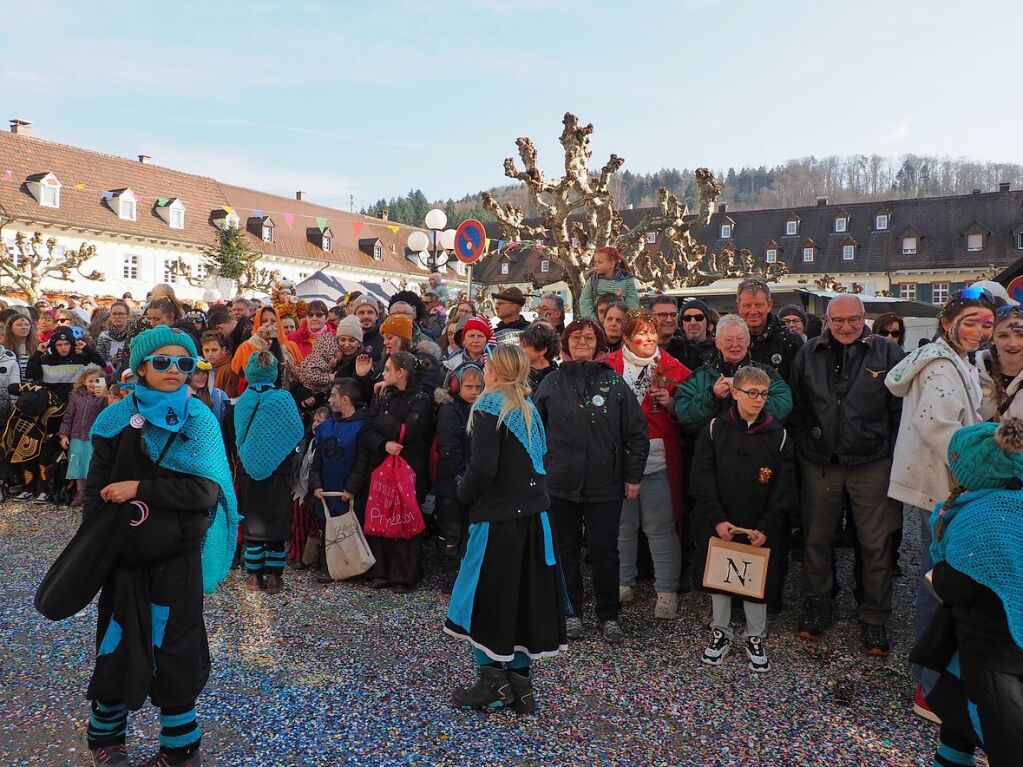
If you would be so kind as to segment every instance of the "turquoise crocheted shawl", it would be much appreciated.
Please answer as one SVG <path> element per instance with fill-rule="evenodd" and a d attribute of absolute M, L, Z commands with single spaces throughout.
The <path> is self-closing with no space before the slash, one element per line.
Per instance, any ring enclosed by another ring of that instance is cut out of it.
<path fill-rule="evenodd" d="M 528 397 L 525 404 L 531 413 L 531 433 L 527 433 L 526 424 L 522 409 L 514 408 L 508 412 L 503 423 L 522 445 L 530 457 L 535 471 L 541 475 L 545 475 L 544 457 L 547 451 L 546 435 L 543 423 L 537 410 Z M 499 417 L 505 405 L 506 397 L 497 393 L 489 393 L 482 396 L 474 405 L 474 409 Z"/>
<path fill-rule="evenodd" d="M 194 475 L 216 482 L 221 490 L 216 506 L 208 511 L 210 521 L 202 546 L 203 589 L 206 594 L 212 594 L 229 571 L 236 545 L 239 516 L 231 472 L 228 464 L 222 432 L 217 419 L 206 405 L 197 399 L 188 398 L 186 422 L 178 433 L 187 439 L 176 438 L 164 457 L 161 466 L 175 472 Z M 110 439 L 131 426 L 130 420 L 140 413 L 134 396 L 128 396 L 101 411 L 89 435 Z M 171 432 L 146 420 L 143 428 L 142 441 L 148 456 L 154 463 L 159 457 Z"/>
<path fill-rule="evenodd" d="M 956 569 L 997 594 L 1002 602 L 1012 636 L 1017 645 L 1023 648 L 1023 552 L 1019 546 L 1023 536 L 1023 491 L 1000 489 L 986 489 L 965 493 L 942 515 L 942 504 L 938 505 L 930 520 L 932 534 L 931 555 L 935 563 L 944 561 Z M 943 517 L 940 541 L 935 534 L 938 522 Z"/>
<path fill-rule="evenodd" d="M 274 388 L 268 384 L 249 385 L 235 403 L 234 418 L 238 456 L 247 474 L 257 481 L 265 479 L 273 474 L 304 437 L 304 427 L 293 397 L 286 391 Z"/>

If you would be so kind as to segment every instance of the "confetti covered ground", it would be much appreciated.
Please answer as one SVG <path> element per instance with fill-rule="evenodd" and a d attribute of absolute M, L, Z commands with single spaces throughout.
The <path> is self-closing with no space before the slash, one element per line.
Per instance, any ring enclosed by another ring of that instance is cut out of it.
<path fill-rule="evenodd" d="M 772 765 L 886 766 L 929 765 L 937 731 L 910 713 L 909 651 L 913 578 L 896 580 L 892 657 L 878 661 L 862 656 L 849 587 L 839 597 L 838 624 L 816 645 L 794 637 L 799 565 L 789 577 L 788 610 L 769 620 L 771 673 L 756 676 L 736 651 L 717 670 L 702 665 L 697 659 L 709 635 L 698 620 L 704 598 L 688 593 L 679 621 L 654 622 L 652 585 L 645 583 L 622 617 L 629 639 L 615 648 L 596 639 L 592 613 L 587 623 L 588 637 L 561 656 L 535 665 L 540 714 L 518 720 L 509 711 L 485 715 L 456 711 L 446 703 L 453 684 L 470 682 L 474 672 L 466 646 L 440 633 L 447 600 L 431 579 L 413 594 L 402 596 L 345 583 L 320 586 L 308 572 L 286 572 L 286 591 L 274 597 L 243 592 L 238 571 L 207 603 L 206 616 L 213 659 L 212 679 L 197 704 L 203 731 L 204 765 L 243 767 L 341 765 Z M 90 764 L 85 744 L 86 689 L 93 653 L 95 607 L 63 623 L 49 623 L 31 608 L 35 586 L 75 529 L 77 514 L 70 510 L 10 503 L 0 509 L 0 582 L 4 583 L 0 617 L 0 711 L 4 732 L 0 744 L 0 765 L 78 766 Z M 151 706 L 131 716 L 128 748 L 138 763 L 153 753 L 157 727 Z M 901 563 L 908 573 L 916 572 L 915 527 L 908 524 Z M 850 551 L 841 551 L 842 582 L 851 586 Z M 848 706 L 835 703 L 836 685 L 852 695 Z"/>

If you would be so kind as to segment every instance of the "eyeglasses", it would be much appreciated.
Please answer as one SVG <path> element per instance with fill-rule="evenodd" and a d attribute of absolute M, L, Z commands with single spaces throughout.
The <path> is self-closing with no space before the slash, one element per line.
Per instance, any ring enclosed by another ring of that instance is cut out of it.
<path fill-rule="evenodd" d="M 182 373 L 191 373 L 196 367 L 196 359 L 190 356 L 149 355 L 142 360 L 151 364 L 152 369 L 158 372 L 167 372 L 173 364 Z"/>
<path fill-rule="evenodd" d="M 686 314 L 682 315 L 682 322 L 701 322 L 706 319 L 705 315 L 701 313 L 696 314 Z"/>
<path fill-rule="evenodd" d="M 658 312 L 654 313 L 654 316 L 659 319 L 674 319 L 678 317 L 678 311 L 671 311 L 669 312 Z"/>
<path fill-rule="evenodd" d="M 320 312 L 310 312 L 309 311 L 308 316 L 313 317 L 326 317 L 327 315 L 326 313 Z"/>
<path fill-rule="evenodd" d="M 829 317 L 830 323 L 834 326 L 842 326 L 844 325 L 855 326 L 863 322 L 864 318 L 863 316 L 855 316 L 844 318 L 833 317 Z"/>
<path fill-rule="evenodd" d="M 758 400 L 765 399 L 769 396 L 769 391 L 765 391 L 753 389 L 747 390 L 741 389 L 737 387 L 732 387 L 737 391 L 741 392 L 749 397 L 753 400 Z"/>
<path fill-rule="evenodd" d="M 894 330 L 885 329 L 879 330 L 876 334 L 880 336 L 885 337 L 901 338 L 902 334 L 900 330 Z"/>
<path fill-rule="evenodd" d="M 572 341 L 580 343 L 596 343 L 597 339 L 596 335 L 590 334 L 581 334 L 577 333 L 570 336 L 569 341 Z"/>

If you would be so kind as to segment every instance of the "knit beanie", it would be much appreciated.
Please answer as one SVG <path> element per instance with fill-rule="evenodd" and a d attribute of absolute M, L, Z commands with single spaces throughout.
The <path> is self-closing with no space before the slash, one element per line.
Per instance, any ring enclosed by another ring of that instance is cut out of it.
<path fill-rule="evenodd" d="M 372 297 L 367 295 L 363 295 L 356 298 L 349 303 L 346 308 L 349 313 L 354 314 L 360 306 L 370 306 L 378 315 L 380 312 L 380 304 Z"/>
<path fill-rule="evenodd" d="M 76 339 L 72 326 L 58 326 L 53 331 L 48 342 L 48 348 L 50 353 L 56 355 L 56 342 L 62 340 L 71 343 L 73 352 Z"/>
<path fill-rule="evenodd" d="M 489 323 L 480 317 L 470 316 L 462 319 L 458 324 L 455 336 L 455 342 L 461 345 L 465 332 L 472 330 L 477 330 L 485 335 L 488 342 L 492 341 L 492 330 Z"/>
<path fill-rule="evenodd" d="M 381 333 L 403 338 L 410 342 L 413 340 L 413 329 L 412 320 L 408 317 L 404 315 L 389 315 L 380 325 L 379 329 Z"/>
<path fill-rule="evenodd" d="M 131 339 L 129 365 L 131 370 L 137 373 L 139 367 L 147 356 L 151 355 L 154 351 L 164 346 L 177 345 L 184 347 L 190 356 L 198 357 L 194 341 L 190 335 L 182 330 L 165 326 L 158 326 L 144 331 Z"/>
<path fill-rule="evenodd" d="M 961 428 L 955 432 L 950 441 L 947 453 L 950 470 L 957 483 L 963 488 L 970 490 L 1008 487 L 1011 481 L 1023 479 L 1023 420 L 1009 417 L 1000 424 L 986 422 Z"/>
<path fill-rule="evenodd" d="M 275 384 L 278 373 L 278 362 L 275 356 L 268 351 L 251 354 L 245 368 L 245 378 L 249 386 L 261 384 Z"/>
<path fill-rule="evenodd" d="M 353 315 L 348 315 L 339 321 L 336 333 L 336 337 L 346 336 L 354 338 L 361 343 L 364 338 L 364 332 L 358 318 Z"/>
<path fill-rule="evenodd" d="M 788 316 L 798 316 L 805 326 L 807 319 L 806 312 L 799 306 L 795 304 L 790 304 L 782 307 L 777 314 L 778 318 L 782 320 Z"/>
<path fill-rule="evenodd" d="M 681 308 L 681 312 L 691 309 L 696 309 L 704 313 L 705 316 L 709 316 L 710 312 L 709 306 L 703 301 L 699 299 L 692 299 L 685 301 Z"/>

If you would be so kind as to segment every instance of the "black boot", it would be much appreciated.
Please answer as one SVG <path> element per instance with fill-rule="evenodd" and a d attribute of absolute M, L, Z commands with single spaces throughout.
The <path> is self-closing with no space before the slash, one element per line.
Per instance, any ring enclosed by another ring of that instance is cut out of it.
<path fill-rule="evenodd" d="M 520 670 L 509 670 L 508 677 L 514 697 L 513 707 L 517 715 L 533 714 L 536 710 L 536 704 L 533 689 L 531 675 L 528 668 Z"/>
<path fill-rule="evenodd" d="M 324 548 L 319 549 L 319 555 L 318 567 L 315 579 L 318 583 L 325 584 L 329 584 L 333 582 L 333 579 L 330 574 L 326 561 Z"/>
<path fill-rule="evenodd" d="M 511 686 L 508 677 L 503 669 L 492 666 L 482 666 L 479 670 L 479 678 L 473 687 L 456 689 L 452 695 L 452 700 L 455 706 L 465 710 L 475 710 L 480 711 L 505 707 L 511 705 L 515 700 L 511 690 Z"/>

